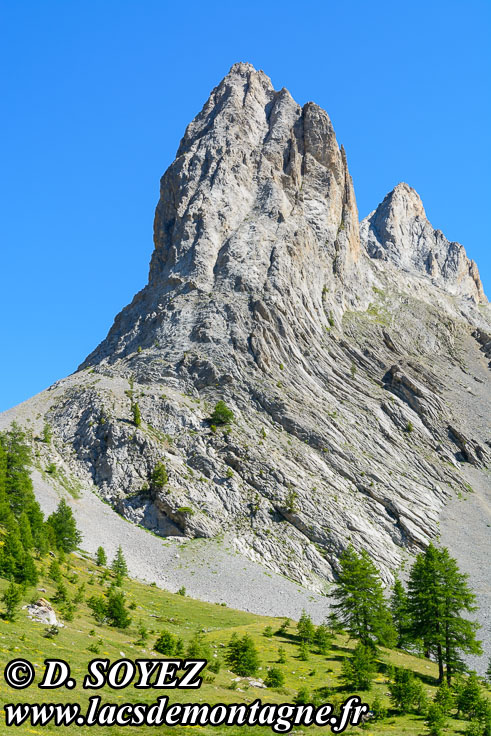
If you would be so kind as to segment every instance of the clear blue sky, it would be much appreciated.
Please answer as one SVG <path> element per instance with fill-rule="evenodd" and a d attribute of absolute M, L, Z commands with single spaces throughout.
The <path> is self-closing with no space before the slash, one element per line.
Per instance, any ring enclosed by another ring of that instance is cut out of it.
<path fill-rule="evenodd" d="M 490 155 L 490 0 L 332 1 L 166 2 L 162 0 L 0 0 L 0 51 L 2 115 L 0 119 L 1 177 L 0 207 L 2 348 L 0 367 L 0 411 L 22 401 L 72 371 L 106 334 L 116 314 L 146 282 L 151 251 L 153 212 L 158 198 L 159 178 L 172 160 L 185 127 L 235 61 L 249 61 L 266 71 L 277 88 L 287 87 L 300 104 L 312 99 L 326 109 L 347 152 L 361 217 L 370 212 L 401 179 L 418 189 L 433 225 L 463 244 L 479 266 L 488 295 L 491 291 L 491 267 L 489 251 Z"/>

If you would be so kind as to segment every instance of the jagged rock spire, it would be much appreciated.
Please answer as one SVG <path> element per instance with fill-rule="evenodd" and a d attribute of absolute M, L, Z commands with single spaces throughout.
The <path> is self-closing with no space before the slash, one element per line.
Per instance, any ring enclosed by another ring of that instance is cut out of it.
<path fill-rule="evenodd" d="M 299 107 L 286 89 L 275 91 L 269 78 L 249 64 L 237 63 L 212 92 L 202 110 L 189 125 L 179 147 L 176 159 L 162 178 L 160 199 L 156 212 L 154 233 L 155 247 L 150 270 L 150 283 L 161 287 L 186 282 L 193 287 L 209 290 L 222 284 L 242 290 L 262 290 L 264 283 L 275 276 L 270 262 L 279 260 L 281 250 L 291 247 L 298 262 L 304 256 L 311 262 L 311 254 L 304 244 L 308 239 L 317 250 L 316 258 L 330 268 L 334 259 L 339 273 L 359 256 L 359 243 L 356 205 L 345 157 L 339 147 L 329 116 L 313 102 Z"/>
<path fill-rule="evenodd" d="M 108 358 L 110 362 L 157 342 L 177 356 L 180 347 L 190 342 L 235 345 L 235 354 L 227 353 L 227 360 L 236 361 L 240 353 L 264 367 L 274 339 L 257 333 L 256 308 L 261 300 L 273 335 L 280 329 L 280 312 L 292 328 L 291 343 L 306 334 L 306 324 L 321 335 L 327 322 L 325 307 L 334 310 L 358 299 L 359 224 L 355 197 L 344 150 L 340 149 L 328 114 L 312 102 L 299 106 L 286 89 L 275 91 L 269 78 L 249 64 L 235 64 L 187 128 L 174 161 L 163 176 L 154 225 L 154 250 L 150 264 L 149 283 L 118 316 L 105 341 L 90 355 L 84 365 Z"/>
<path fill-rule="evenodd" d="M 390 261 L 402 269 L 427 275 L 433 279 L 436 284 L 452 294 L 471 298 L 476 302 L 486 302 L 476 263 L 467 257 L 465 250 L 458 242 L 449 242 L 440 230 L 435 230 L 427 218 L 421 199 L 415 190 L 405 183 L 400 183 L 386 196 L 381 204 L 361 223 L 361 238 L 370 257 Z"/>

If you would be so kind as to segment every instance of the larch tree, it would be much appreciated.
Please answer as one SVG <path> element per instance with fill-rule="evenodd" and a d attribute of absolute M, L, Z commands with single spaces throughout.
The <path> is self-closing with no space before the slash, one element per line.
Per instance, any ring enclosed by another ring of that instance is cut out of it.
<path fill-rule="evenodd" d="M 79 544 L 82 538 L 75 521 L 72 511 L 64 499 L 61 499 L 56 510 L 48 518 L 47 523 L 53 531 L 57 548 L 67 553 L 74 551 Z"/>
<path fill-rule="evenodd" d="M 410 572 L 408 588 L 408 611 L 411 619 L 410 628 L 411 637 L 422 641 L 428 653 L 433 655 L 438 663 L 439 673 L 439 683 L 443 681 L 446 668 L 446 676 L 449 686 L 453 674 L 464 669 L 461 653 L 481 654 L 481 645 L 476 639 L 478 624 L 462 616 L 462 612 L 472 612 L 476 610 L 474 603 L 475 597 L 467 583 L 468 576 L 460 572 L 456 562 L 449 554 L 446 548 L 439 549 L 431 544 L 426 551 L 418 556 Z"/>
<path fill-rule="evenodd" d="M 348 632 L 366 646 L 372 646 L 378 643 L 389 646 L 393 644 L 395 635 L 390 613 L 385 603 L 381 582 L 378 572 L 365 549 L 358 555 L 351 545 L 343 553 L 340 558 L 341 569 L 332 594 L 335 600 L 333 607 Z"/>

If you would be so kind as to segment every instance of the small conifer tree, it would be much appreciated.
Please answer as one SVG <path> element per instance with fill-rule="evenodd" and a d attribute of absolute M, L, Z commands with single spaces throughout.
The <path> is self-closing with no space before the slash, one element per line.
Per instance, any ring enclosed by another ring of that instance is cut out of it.
<path fill-rule="evenodd" d="M 99 546 L 97 549 L 96 554 L 96 561 L 97 565 L 101 566 L 105 566 L 107 563 L 107 556 L 105 551 L 103 547 Z"/>
<path fill-rule="evenodd" d="M 2 601 L 5 606 L 5 617 L 9 620 L 14 620 L 21 600 L 21 592 L 20 587 L 13 582 L 10 582 L 9 586 L 7 587 L 2 596 Z"/>
<path fill-rule="evenodd" d="M 355 648 L 351 657 L 347 658 L 343 661 L 341 676 L 348 688 L 367 690 L 371 689 L 371 685 L 375 670 L 375 664 L 372 647 L 363 645 L 360 641 Z"/>
<path fill-rule="evenodd" d="M 114 559 L 111 565 L 111 570 L 115 573 L 118 580 L 122 581 L 123 578 L 127 576 L 128 571 L 126 561 L 124 557 L 121 545 L 119 545 Z"/>
<path fill-rule="evenodd" d="M 139 406 L 137 402 L 134 402 L 131 407 L 132 411 L 133 421 L 135 427 L 139 428 L 141 425 L 142 420 L 141 418 L 141 414 Z"/>
<path fill-rule="evenodd" d="M 52 529 L 56 543 L 57 548 L 66 553 L 74 551 L 80 543 L 82 538 L 77 526 L 71 509 L 62 497 L 55 512 L 48 517 L 47 523 Z"/>
<path fill-rule="evenodd" d="M 302 610 L 301 616 L 298 622 L 297 627 L 297 633 L 300 640 L 310 643 L 314 640 L 315 632 L 315 627 L 310 616 L 306 612 L 305 610 Z"/>
<path fill-rule="evenodd" d="M 159 462 L 155 467 L 152 473 L 151 478 L 151 485 L 152 489 L 157 491 L 162 490 L 164 486 L 168 481 L 168 476 L 165 464 L 163 462 Z"/>
<path fill-rule="evenodd" d="M 131 622 L 131 618 L 126 609 L 123 592 L 109 592 L 106 608 L 108 623 L 112 626 L 122 629 L 127 629 Z"/>
<path fill-rule="evenodd" d="M 226 662 L 237 675 L 244 676 L 252 676 L 256 674 L 259 666 L 259 659 L 257 651 L 252 639 L 247 633 L 241 638 L 234 634 L 229 643 L 227 649 Z"/>

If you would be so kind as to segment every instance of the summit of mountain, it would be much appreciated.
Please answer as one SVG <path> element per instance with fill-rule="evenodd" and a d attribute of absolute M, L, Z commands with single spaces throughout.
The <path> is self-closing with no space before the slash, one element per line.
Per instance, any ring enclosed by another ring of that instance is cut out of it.
<path fill-rule="evenodd" d="M 486 469 L 490 461 L 489 407 L 490 313 L 476 267 L 459 244 L 452 243 L 430 225 L 418 194 L 406 184 L 399 184 L 360 225 L 346 153 L 338 143 L 328 114 L 312 102 L 299 106 L 285 89 L 275 91 L 267 75 L 248 64 L 236 63 L 186 129 L 173 162 L 162 177 L 154 225 L 154 247 L 147 284 L 118 315 L 105 340 L 84 360 L 77 372 L 0 417 L 2 427 L 15 419 L 30 429 L 37 455 L 40 497 L 51 488 L 76 487 L 100 497 L 126 519 L 148 528 L 172 546 L 197 537 L 214 545 L 223 538 L 229 549 L 320 594 L 337 574 L 339 555 L 349 544 L 369 551 L 387 583 L 404 560 L 440 536 L 439 517 L 457 495 L 468 497 L 470 481 L 478 494 L 488 492 Z M 215 426 L 211 418 L 216 402 L 223 400 L 235 415 L 232 423 Z M 153 481 L 153 470 L 163 462 L 169 481 L 160 485 Z M 52 443 L 39 442 L 45 422 L 52 428 Z M 73 503 L 76 514 L 95 507 L 82 499 Z M 100 529 L 100 520 L 93 511 L 86 528 Z M 58 474 L 45 474 L 53 462 Z"/>

